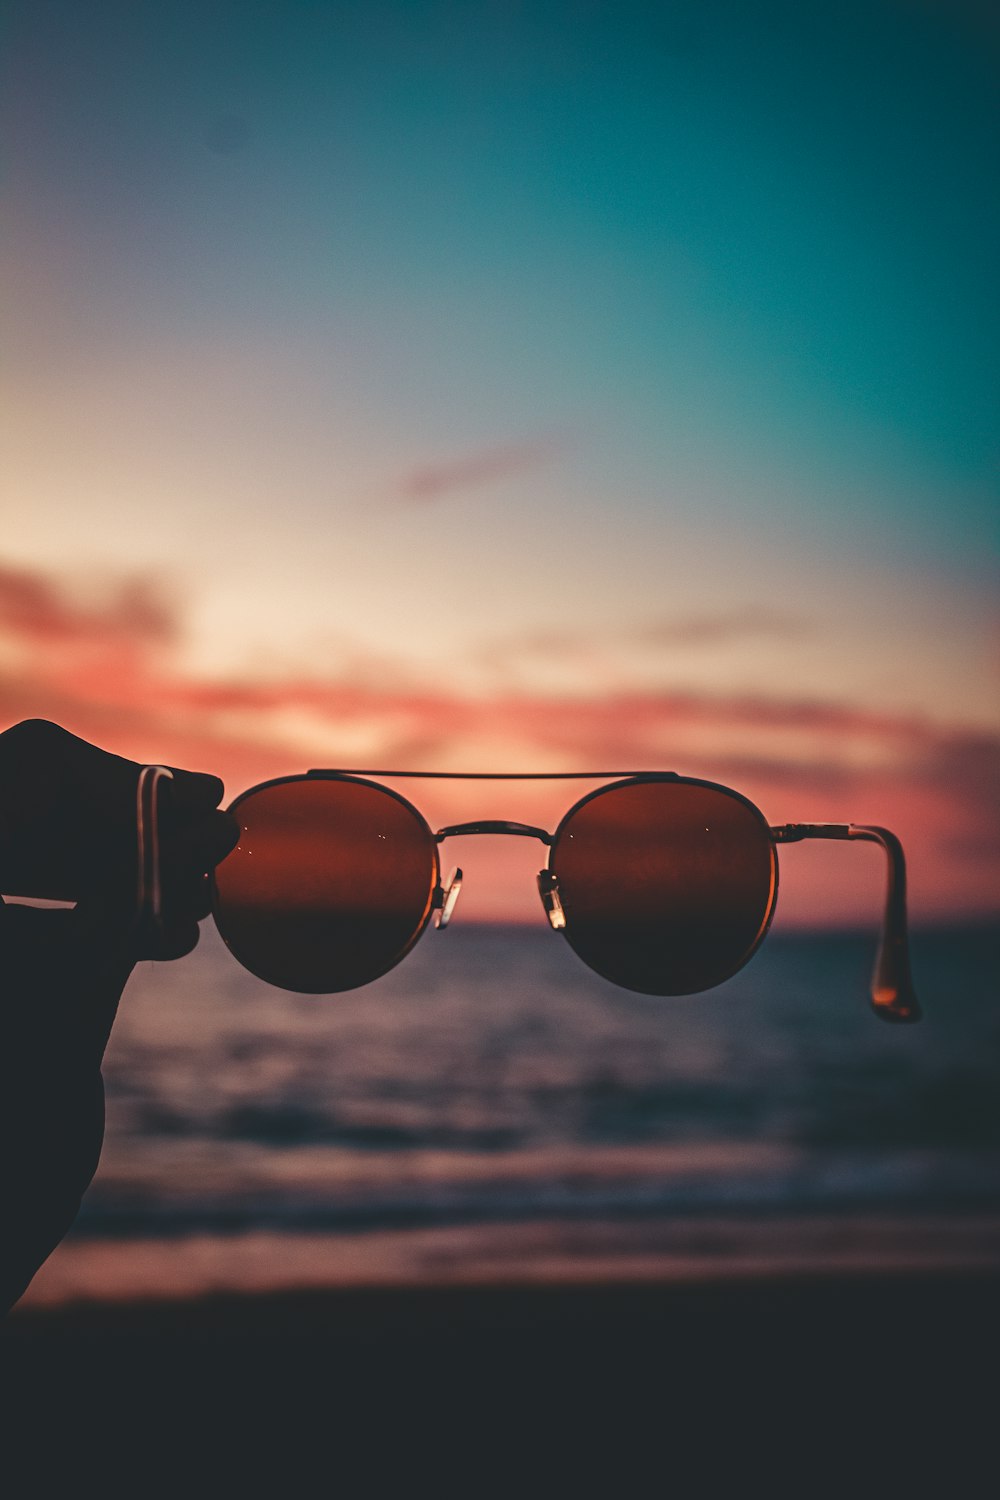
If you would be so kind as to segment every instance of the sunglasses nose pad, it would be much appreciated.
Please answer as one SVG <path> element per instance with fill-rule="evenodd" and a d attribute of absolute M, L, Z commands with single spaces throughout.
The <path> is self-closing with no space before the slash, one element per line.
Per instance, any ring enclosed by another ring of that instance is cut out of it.
<path fill-rule="evenodd" d="M 462 887 L 463 875 L 461 868 L 455 866 L 444 885 L 435 892 L 434 905 L 434 924 L 439 930 L 447 927 L 455 908 Z"/>
<path fill-rule="evenodd" d="M 543 869 L 538 873 L 537 880 L 539 893 L 552 930 L 561 930 L 566 928 L 566 916 L 559 896 L 557 876 L 550 869 Z"/>

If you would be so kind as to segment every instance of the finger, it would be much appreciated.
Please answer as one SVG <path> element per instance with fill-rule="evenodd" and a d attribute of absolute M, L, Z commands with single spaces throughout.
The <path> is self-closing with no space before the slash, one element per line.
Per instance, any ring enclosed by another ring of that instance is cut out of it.
<path fill-rule="evenodd" d="M 136 942 L 133 949 L 134 960 L 151 959 L 157 961 L 170 961 L 187 956 L 197 945 L 199 938 L 198 922 L 186 914 L 172 921 L 159 933 Z"/>
<path fill-rule="evenodd" d="M 189 871 L 175 876 L 165 876 L 164 881 L 166 919 L 171 923 L 177 919 L 200 921 L 209 914 L 211 907 L 211 888 L 209 876 L 204 872 Z"/>
<path fill-rule="evenodd" d="M 178 920 L 170 925 L 162 936 L 155 957 L 164 960 L 173 960 L 187 956 L 197 946 L 200 934 L 197 920 Z"/>
<path fill-rule="evenodd" d="M 199 921 L 208 916 L 211 906 L 211 892 L 208 873 L 230 853 L 239 840 L 239 826 L 229 813 L 215 811 L 175 830 L 164 861 L 163 874 L 167 909 L 171 920 L 180 919 Z"/>
<path fill-rule="evenodd" d="M 239 824 L 231 814 L 218 810 L 177 827 L 170 842 L 170 862 L 179 875 L 186 872 L 203 874 L 219 863 L 235 848 L 240 836 Z"/>
<path fill-rule="evenodd" d="M 175 808 L 179 815 L 209 811 L 219 806 L 224 794 L 224 784 L 221 779 L 214 775 L 170 767 L 172 774 L 171 791 Z"/>
<path fill-rule="evenodd" d="M 207 875 L 201 877 L 195 890 L 190 892 L 184 910 L 199 923 L 210 915 L 212 904 L 212 888 L 210 879 Z"/>

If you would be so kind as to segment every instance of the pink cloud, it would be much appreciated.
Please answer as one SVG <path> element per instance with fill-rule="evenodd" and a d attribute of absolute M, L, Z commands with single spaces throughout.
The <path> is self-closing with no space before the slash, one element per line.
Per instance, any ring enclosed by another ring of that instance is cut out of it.
<path fill-rule="evenodd" d="M 479 698 L 393 674 L 390 687 L 357 676 L 201 679 L 186 673 L 176 652 L 181 622 L 164 589 L 149 579 L 115 584 L 96 599 L 82 600 L 76 588 L 44 574 L 0 569 L 0 728 L 32 715 L 52 718 L 85 737 L 132 758 L 214 771 L 225 779 L 231 795 L 262 779 L 319 765 L 386 764 L 412 769 L 563 770 L 670 769 L 735 786 L 756 801 L 770 821 L 876 821 L 900 834 L 910 857 L 914 910 L 925 916 L 992 911 L 1000 885 L 1000 738 L 846 703 L 661 692 L 547 694 L 510 690 Z M 826 854 L 783 852 L 783 906 L 800 920 L 865 919 L 878 895 L 878 870 L 852 847 L 849 859 L 825 846 Z M 576 794 L 544 783 L 518 788 L 520 818 L 548 823 Z M 480 789 L 455 787 L 452 800 L 471 810 Z"/>
<path fill-rule="evenodd" d="M 465 455 L 416 466 L 399 481 L 398 491 L 405 499 L 416 502 L 428 502 L 455 491 L 472 489 L 536 469 L 549 462 L 561 452 L 565 445 L 564 439 L 551 435 L 519 443 L 487 448 Z"/>
<path fill-rule="evenodd" d="M 160 644 L 174 639 L 176 628 L 174 611 L 153 579 L 138 577 L 110 584 L 96 600 L 86 601 L 70 582 L 54 580 L 33 570 L 0 565 L 0 630 L 38 646 L 53 644 L 77 648 L 84 642 Z"/>

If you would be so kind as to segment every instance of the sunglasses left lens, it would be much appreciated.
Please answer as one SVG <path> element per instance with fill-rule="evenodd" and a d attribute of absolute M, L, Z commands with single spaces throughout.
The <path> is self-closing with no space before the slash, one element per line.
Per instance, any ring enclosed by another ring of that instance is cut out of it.
<path fill-rule="evenodd" d="M 677 778 L 619 783 L 589 796 L 568 813 L 556 833 L 549 866 L 557 881 L 568 943 L 591 968 L 620 986 L 655 995 L 680 995 L 707 990 L 733 975 L 751 957 L 768 929 L 777 893 L 777 859 L 763 814 L 738 794 L 714 784 Z"/>
<path fill-rule="evenodd" d="M 410 804 L 385 788 L 363 781 L 301 778 L 267 785 L 239 799 L 231 810 L 241 826 L 240 843 L 214 873 L 213 912 L 218 929 L 234 956 L 251 972 L 273 985 L 303 993 L 333 993 L 364 985 L 395 966 L 419 937 L 429 918 L 438 869 L 436 844 L 428 825 Z"/>

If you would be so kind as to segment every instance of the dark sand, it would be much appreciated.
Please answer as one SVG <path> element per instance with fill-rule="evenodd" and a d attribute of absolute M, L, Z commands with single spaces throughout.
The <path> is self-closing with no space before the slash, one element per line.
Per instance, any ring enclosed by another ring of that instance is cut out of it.
<path fill-rule="evenodd" d="M 1 1342 L 9 1438 L 40 1472 L 63 1464 L 142 1491 L 158 1474 L 179 1493 L 378 1494 L 454 1492 L 509 1495 L 727 1493 L 734 1482 L 756 1494 L 778 1484 L 795 1492 L 900 1493 L 903 1482 L 957 1496 L 995 1493 L 1000 1274 L 923 1274 L 696 1283 L 358 1289 L 151 1305 L 85 1306 L 14 1313 Z"/>

